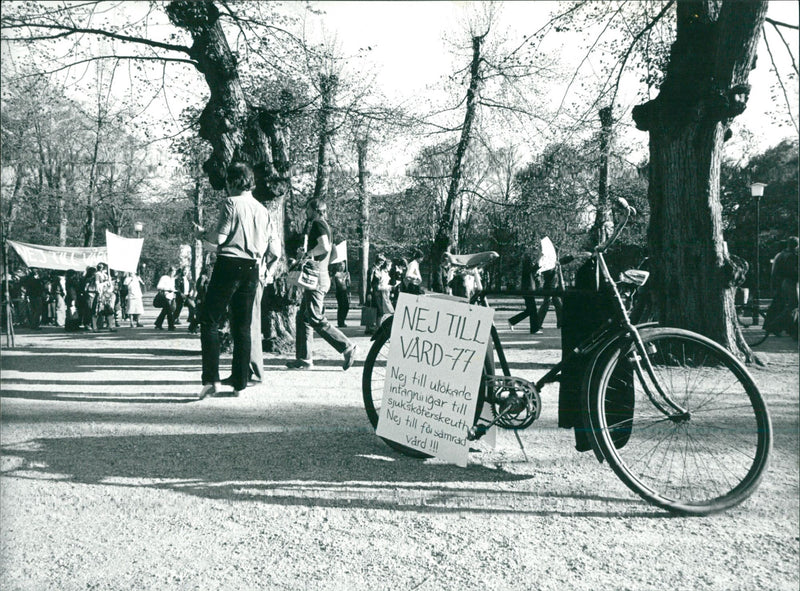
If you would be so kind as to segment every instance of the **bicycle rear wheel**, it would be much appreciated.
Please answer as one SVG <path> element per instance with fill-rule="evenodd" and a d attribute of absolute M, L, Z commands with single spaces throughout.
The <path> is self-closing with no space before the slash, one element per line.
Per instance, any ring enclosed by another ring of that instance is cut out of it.
<path fill-rule="evenodd" d="M 754 323 L 750 309 L 743 307 L 737 307 L 737 321 L 741 330 L 744 339 L 748 346 L 755 347 L 761 344 L 765 341 L 769 333 L 763 327 L 764 318 L 761 316 L 761 322 L 757 324 Z"/>
<path fill-rule="evenodd" d="M 767 466 L 772 437 L 770 418 L 763 398 L 744 366 L 724 348 L 703 336 L 679 329 L 653 328 L 639 331 L 656 377 L 667 399 L 662 398 L 652 386 L 648 385 L 651 398 L 644 383 L 653 383 L 637 372 L 635 362 L 639 354 L 632 341 L 624 341 L 610 357 L 602 372 L 597 390 L 590 395 L 590 419 L 602 452 L 615 472 L 630 489 L 649 502 L 677 514 L 704 515 L 721 511 L 741 503 L 755 490 Z M 688 412 L 682 413 L 671 408 L 671 403 Z"/>
<path fill-rule="evenodd" d="M 377 428 L 386 377 L 386 366 L 389 352 L 391 331 L 391 324 L 384 324 L 376 336 L 365 360 L 362 378 L 362 395 L 366 412 L 373 429 Z M 428 454 L 408 447 L 388 439 L 382 438 L 385 443 L 395 450 L 411 457 L 424 458 L 432 457 Z M 473 424 L 478 421 L 485 401 L 485 382 L 482 378 L 479 390 Z M 494 374 L 493 354 L 490 348 L 484 362 L 484 373 Z"/>

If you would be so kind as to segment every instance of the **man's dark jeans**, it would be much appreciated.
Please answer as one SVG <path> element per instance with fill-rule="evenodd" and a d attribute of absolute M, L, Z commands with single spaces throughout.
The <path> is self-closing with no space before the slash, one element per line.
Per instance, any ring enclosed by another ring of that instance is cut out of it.
<path fill-rule="evenodd" d="M 219 328 L 224 322 L 230 304 L 230 326 L 233 343 L 232 375 L 233 387 L 237 390 L 242 390 L 247 386 L 251 346 L 250 341 L 250 326 L 253 302 L 258 280 L 258 268 L 254 260 L 221 256 L 217 258 L 200 314 L 202 358 L 202 384 L 219 383 L 219 359 L 220 353 Z"/>

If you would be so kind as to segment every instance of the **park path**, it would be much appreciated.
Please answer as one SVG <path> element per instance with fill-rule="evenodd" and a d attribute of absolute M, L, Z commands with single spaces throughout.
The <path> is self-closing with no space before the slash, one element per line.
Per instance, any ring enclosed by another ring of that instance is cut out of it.
<path fill-rule="evenodd" d="M 800 566 L 798 534 L 798 358 L 796 345 L 787 338 L 764 343 L 770 367 L 752 370 L 771 407 L 776 432 L 774 459 L 759 491 L 741 507 L 717 516 L 699 519 L 670 518 L 636 498 L 593 455 L 574 452 L 571 432 L 556 428 L 557 386 L 545 389 L 543 417 L 523 435 L 529 461 L 525 461 L 514 438 L 505 432 L 496 450 L 471 455 L 468 468 L 410 459 L 393 453 L 371 432 L 360 398 L 361 368 L 369 344 L 352 311 L 347 331 L 362 349 L 358 365 L 344 373 L 339 355 L 316 339 L 316 367 L 310 371 L 294 372 L 284 369 L 285 358 L 266 355 L 267 382 L 237 398 L 196 399 L 200 374 L 199 338 L 187 333 L 185 323 L 174 332 L 152 330 L 153 310 L 149 310 L 142 329 L 121 328 L 117 333 L 77 334 L 51 329 L 18 332 L 15 350 L 2 349 L 0 414 L 0 589 L 34 591 L 182 589 L 553 589 L 797 589 Z M 512 365 L 522 378 L 534 379 L 560 358 L 558 332 L 550 321 L 540 336 L 502 328 Z"/>

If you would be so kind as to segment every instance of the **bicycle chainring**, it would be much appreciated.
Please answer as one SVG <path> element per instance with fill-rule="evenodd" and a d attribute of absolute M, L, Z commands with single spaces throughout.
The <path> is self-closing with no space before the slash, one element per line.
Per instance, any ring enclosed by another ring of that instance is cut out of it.
<path fill-rule="evenodd" d="M 510 376 L 492 376 L 487 379 L 487 386 L 492 387 L 491 407 L 497 425 L 506 429 L 523 429 L 529 426 L 541 415 L 541 398 L 537 388 L 533 383 L 521 378 Z"/>

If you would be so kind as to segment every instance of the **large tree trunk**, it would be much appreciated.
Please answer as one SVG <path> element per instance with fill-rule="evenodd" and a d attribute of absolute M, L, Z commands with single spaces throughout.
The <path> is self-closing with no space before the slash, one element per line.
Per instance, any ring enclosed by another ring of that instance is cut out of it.
<path fill-rule="evenodd" d="M 291 170 L 288 146 L 288 132 L 281 109 L 276 111 L 251 107 L 248 103 L 238 75 L 236 57 L 231 51 L 219 21 L 219 11 L 212 1 L 195 2 L 186 0 L 175 0 L 168 5 L 167 12 L 172 23 L 190 32 L 193 40 L 190 55 L 196 60 L 210 90 L 210 98 L 200 117 L 200 137 L 210 142 L 214 152 L 203 166 L 212 187 L 217 190 L 224 190 L 226 169 L 232 161 L 246 162 L 254 169 L 256 186 L 253 194 L 268 210 L 281 243 L 284 244 L 284 201 L 291 185 Z M 294 307 L 286 294 L 285 281 L 279 280 L 266 290 L 262 313 L 267 316 L 266 351 L 286 351 L 294 341 Z M 279 274 L 286 269 L 284 254 L 278 269 Z"/>
<path fill-rule="evenodd" d="M 476 115 L 482 78 L 481 76 L 482 45 L 485 35 L 472 37 L 472 47 L 473 51 L 470 69 L 470 81 L 467 92 L 465 116 L 451 174 L 450 182 L 446 199 L 434 241 L 431 260 L 434 277 L 433 291 L 443 292 L 445 287 L 441 285 L 441 274 L 437 272 L 441 264 L 444 253 L 449 250 L 457 239 L 457 209 L 460 193 L 464 162 L 471 138 L 471 129 Z"/>
<path fill-rule="evenodd" d="M 359 139 L 356 144 L 358 161 L 358 186 L 360 202 L 360 222 L 359 226 L 360 234 L 361 280 L 359 291 L 359 303 L 363 306 L 366 301 L 368 286 L 370 243 L 370 196 L 368 192 L 367 183 L 368 172 L 367 167 L 368 139 Z"/>
<path fill-rule="evenodd" d="M 651 212 L 648 236 L 656 305 L 662 323 L 695 330 L 734 350 L 741 350 L 749 360 L 752 356 L 737 327 L 731 285 L 731 264 L 723 237 L 719 184 L 722 144 L 729 131 L 730 120 L 744 110 L 749 90 L 746 83 L 754 62 L 758 38 L 766 13 L 767 1 L 738 2 L 717 0 L 700 2 L 679 2 L 677 9 L 677 35 L 671 53 L 667 75 L 657 98 L 634 109 L 633 116 L 638 128 L 650 132 L 650 174 L 648 196 Z"/>

